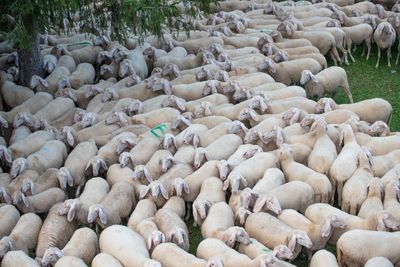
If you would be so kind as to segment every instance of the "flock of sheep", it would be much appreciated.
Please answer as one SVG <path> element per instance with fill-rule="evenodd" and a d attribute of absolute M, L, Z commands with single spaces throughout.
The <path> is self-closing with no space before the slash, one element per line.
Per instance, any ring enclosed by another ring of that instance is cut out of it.
<path fill-rule="evenodd" d="M 328 67 L 325 56 L 330 56 L 335 64 L 347 64 L 356 43 L 364 46 L 368 59 L 373 42 L 381 50 L 391 48 L 400 32 L 400 16 L 398 3 L 389 12 L 380 4 L 347 0 L 334 0 L 330 3 L 249 1 L 222 1 L 209 17 L 195 21 L 189 38 L 185 33 L 164 33 L 164 40 L 149 35 L 141 46 L 133 37 L 122 44 L 107 37 L 80 33 L 68 36 L 44 35 L 42 49 L 46 77 L 33 76 L 29 88 L 14 83 L 18 76 L 17 54 L 6 41 L 0 43 L 0 82 L 2 102 L 0 117 L 0 158 L 3 172 L 0 176 L 0 266 L 137 267 L 236 267 L 293 266 L 290 262 L 303 251 L 309 258 L 311 267 L 356 266 L 400 266 L 400 183 L 400 136 L 389 129 L 392 110 L 390 103 L 379 98 L 353 102 L 345 71 L 340 66 Z M 197 248 L 196 256 L 188 253 L 190 242 L 187 224 L 190 215 L 201 229 L 202 240 Z M 325 95 L 335 94 L 338 87 L 343 88 L 350 104 L 337 104 Z M 328 243 L 337 245 L 337 257 L 324 249 Z M 317 102 L 306 97 L 318 96 Z"/>

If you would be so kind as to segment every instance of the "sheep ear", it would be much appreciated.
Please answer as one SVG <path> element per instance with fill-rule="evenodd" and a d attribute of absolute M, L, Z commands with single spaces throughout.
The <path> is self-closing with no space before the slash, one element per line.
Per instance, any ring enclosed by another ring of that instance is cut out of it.
<path fill-rule="evenodd" d="M 147 181 L 150 183 L 154 180 L 153 179 L 150 173 L 146 167 L 144 167 L 144 175 Z"/>
<path fill-rule="evenodd" d="M 103 208 L 101 206 L 99 209 L 99 218 L 101 223 L 105 225 L 106 223 L 107 225 L 107 217 L 105 213 Z"/>
<path fill-rule="evenodd" d="M 296 109 L 295 109 L 293 113 L 292 118 L 290 120 L 289 124 L 292 125 L 299 121 L 300 117 L 300 110 Z"/>
<path fill-rule="evenodd" d="M 259 120 L 258 114 L 253 110 L 250 111 L 250 116 L 253 120 L 258 122 Z"/>
<path fill-rule="evenodd" d="M 150 186 L 144 186 L 140 188 L 140 189 L 139 199 L 141 199 L 145 198 L 148 193 L 150 188 L 148 187 Z"/>
<path fill-rule="evenodd" d="M 396 27 L 400 27 L 400 17 L 398 16 L 396 16 L 395 19 L 394 23 Z"/>
<path fill-rule="evenodd" d="M 323 226 L 321 228 L 321 235 L 323 238 L 327 238 L 332 233 L 332 229 L 331 220 L 327 219 Z"/>
<path fill-rule="evenodd" d="M 294 233 L 288 243 L 288 248 L 293 252 L 295 250 L 297 242 L 297 238 L 295 234 Z"/>
<path fill-rule="evenodd" d="M 383 214 L 379 214 L 377 219 L 378 221 L 377 226 L 376 230 L 377 228 L 377 231 L 387 231 L 386 225 L 383 219 Z"/>
<path fill-rule="evenodd" d="M 285 29 L 288 35 L 291 36 L 292 34 L 291 29 L 289 25 L 290 24 L 286 24 Z"/>
<path fill-rule="evenodd" d="M 253 210 L 253 212 L 258 213 L 256 212 L 261 212 L 266 203 L 266 198 L 264 197 L 260 197 L 262 198 L 258 198 L 255 203 Z"/>
<path fill-rule="evenodd" d="M 159 188 L 160 188 L 161 193 L 164 198 L 165 199 L 167 199 L 165 200 L 169 199 L 169 195 L 164 186 L 161 184 Z"/>
<path fill-rule="evenodd" d="M 332 111 L 332 108 L 331 103 L 329 99 L 327 99 L 324 104 L 324 112 L 326 113 Z"/>
<path fill-rule="evenodd" d="M 185 101 L 180 99 L 176 99 L 176 104 L 177 106 L 181 111 L 185 111 L 186 110 Z"/>
<path fill-rule="evenodd" d="M 72 222 L 75 216 L 75 203 L 74 205 L 73 203 L 68 211 L 67 216 L 67 220 L 70 222 Z"/>
<path fill-rule="evenodd" d="M 23 202 L 26 208 L 27 207 L 28 208 L 29 207 L 29 203 L 26 197 L 24 196 L 26 195 L 21 192 L 21 197 Z"/>
<path fill-rule="evenodd" d="M 308 71 L 309 70 L 303 70 L 301 74 L 300 83 L 302 85 L 306 84 L 310 78 Z"/>
<path fill-rule="evenodd" d="M 199 146 L 200 142 L 200 140 L 199 135 L 195 133 L 193 137 L 193 145 L 195 149 Z"/>
<path fill-rule="evenodd" d="M 279 147 L 281 147 L 284 143 L 283 131 L 282 128 L 278 127 L 276 129 L 276 145 Z"/>

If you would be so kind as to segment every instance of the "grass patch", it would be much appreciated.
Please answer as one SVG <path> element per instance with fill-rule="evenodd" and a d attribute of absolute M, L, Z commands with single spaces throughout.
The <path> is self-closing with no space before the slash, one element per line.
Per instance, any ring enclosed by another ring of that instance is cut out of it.
<path fill-rule="evenodd" d="M 351 62 L 349 66 L 341 65 L 346 70 L 351 91 L 353 95 L 354 102 L 377 97 L 383 98 L 391 103 L 394 111 L 392 118 L 391 125 L 392 131 L 400 131 L 400 66 L 394 65 L 397 52 L 397 48 L 392 48 L 392 67 L 388 69 L 387 64 L 386 54 L 382 55 L 379 68 L 375 68 L 377 57 L 376 49 L 372 49 L 370 59 L 366 62 L 365 57 L 361 57 L 361 49 L 359 46 L 357 50 L 353 55 L 356 61 L 355 64 Z M 191 218 L 187 223 L 189 231 L 190 249 L 190 253 L 195 255 L 198 244 L 201 242 L 202 238 L 199 227 L 193 227 L 193 219 Z M 299 267 L 304 267 L 308 266 L 307 255 L 303 253 L 292 263 Z M 334 97 L 335 103 L 350 103 L 341 89 Z M 328 244 L 325 249 L 336 255 L 336 246 Z M 333 62 L 329 62 L 331 66 Z"/>

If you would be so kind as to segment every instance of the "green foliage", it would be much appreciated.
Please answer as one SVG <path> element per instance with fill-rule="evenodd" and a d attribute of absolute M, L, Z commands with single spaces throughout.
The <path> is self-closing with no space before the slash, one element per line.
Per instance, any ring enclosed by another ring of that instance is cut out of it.
<path fill-rule="evenodd" d="M 19 48 L 32 48 L 35 33 L 54 32 L 60 33 L 65 23 L 70 30 L 77 19 L 86 30 L 96 34 L 108 34 L 120 41 L 132 33 L 143 40 L 143 36 L 150 33 L 160 36 L 164 28 L 188 31 L 191 27 L 191 19 L 200 15 L 199 9 L 208 14 L 211 3 L 216 4 L 217 0 L 104 0 L 100 1 L 86 0 L 0 0 L 0 10 L 3 19 L 0 21 L 1 31 L 6 34 L 7 38 Z M 16 20 L 12 25 L 4 18 L 9 14 Z"/>

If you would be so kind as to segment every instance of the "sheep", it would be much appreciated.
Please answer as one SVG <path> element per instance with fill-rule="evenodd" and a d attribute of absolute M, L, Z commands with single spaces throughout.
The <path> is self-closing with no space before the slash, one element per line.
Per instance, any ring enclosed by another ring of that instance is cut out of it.
<path fill-rule="evenodd" d="M 54 266 L 55 267 L 87 267 L 86 263 L 81 259 L 77 257 L 73 256 L 65 256 L 61 258 L 60 258 Z"/>
<path fill-rule="evenodd" d="M 287 245 L 289 249 L 293 252 L 294 256 L 298 255 L 301 249 L 300 245 L 311 249 L 312 243 L 306 232 L 300 230 L 296 230 L 292 228 L 278 219 L 264 212 L 250 214 L 246 221 L 245 225 L 245 229 L 249 234 L 250 236 L 255 238 L 261 243 L 267 247 L 272 248 L 276 247 L 278 245 Z"/>
<path fill-rule="evenodd" d="M 12 203 L 12 198 L 11 198 L 14 192 L 21 190 L 25 179 L 29 177 L 32 181 L 36 181 L 39 177 L 39 175 L 36 171 L 32 170 L 27 170 L 18 175 L 18 176 L 14 177 L 10 174 L 6 174 L 8 175 L 1 177 L 5 180 L 2 181 L 3 186 L 1 188 L 0 186 L 0 191 L 2 195 L 2 197 L 6 203 Z"/>
<path fill-rule="evenodd" d="M 166 238 L 164 234 L 159 229 L 155 222 L 153 217 L 151 217 L 143 220 L 137 225 L 135 231 L 137 231 L 143 238 L 146 242 L 147 244 L 147 248 L 151 251 L 156 247 L 161 244 L 165 242 L 166 242 Z"/>
<path fill-rule="evenodd" d="M 45 250 L 51 247 L 64 247 L 67 243 L 73 234 L 76 227 L 76 221 L 69 222 L 65 217 L 58 215 L 58 211 L 61 203 L 53 205 L 44 221 L 38 237 L 38 244 L 36 248 L 36 256 L 39 262 L 44 255 Z"/>
<path fill-rule="evenodd" d="M 291 227 L 295 229 L 305 231 L 312 242 L 312 246 L 308 251 L 309 260 L 311 257 L 311 253 L 318 250 L 323 249 L 330 238 L 334 228 L 343 228 L 346 226 L 344 222 L 340 217 L 333 215 L 327 217 L 324 224 L 316 224 L 312 222 L 303 215 L 295 210 L 289 209 L 285 209 L 278 215 L 278 219 L 282 221 Z"/>
<path fill-rule="evenodd" d="M 68 55 L 62 55 L 62 56 L 58 58 L 57 64 L 56 67 L 64 67 L 68 69 L 71 73 L 76 70 L 76 63 L 73 57 L 72 57 Z"/>
<path fill-rule="evenodd" d="M 272 190 L 265 191 L 260 194 L 257 193 L 253 208 L 253 212 L 259 212 L 267 209 L 270 210 L 276 214 L 280 214 L 283 209 L 294 209 L 303 212 L 310 205 L 315 202 L 315 195 L 313 190 L 311 186 L 303 182 L 299 181 L 293 181 L 281 185 L 271 189 Z"/>
<path fill-rule="evenodd" d="M 11 197 L 12 191 L 11 193 L 8 187 L 8 185 L 11 183 L 12 179 L 11 175 L 8 173 L 1 173 L 0 176 L 0 201 L 1 199 L 2 203 L 6 203 L 10 204 L 12 201 Z M 1 229 L 0 231 L 1 233 Z"/>
<path fill-rule="evenodd" d="M 285 85 L 289 85 L 299 83 L 301 79 L 301 73 L 304 69 L 308 69 L 314 74 L 318 73 L 322 69 L 319 63 L 315 59 L 309 58 L 298 59 L 290 61 L 278 63 L 274 63 L 271 59 L 267 58 L 259 66 L 259 71 L 266 70 L 271 74 L 275 81 L 284 83 Z"/>
<path fill-rule="evenodd" d="M 392 267 L 394 266 L 387 258 L 383 257 L 373 257 L 368 260 L 364 266 L 367 267 L 377 266 L 388 267 Z"/>
<path fill-rule="evenodd" d="M 210 160 L 206 162 L 199 168 L 191 174 L 185 177 L 184 179 L 187 184 L 189 188 L 189 193 L 184 192 L 183 197 L 186 202 L 193 202 L 199 194 L 201 189 L 201 187 L 205 179 L 209 177 L 215 176 L 218 177 L 219 175 L 219 171 L 217 167 L 219 161 L 215 160 Z"/>
<path fill-rule="evenodd" d="M 308 96 L 312 96 L 316 95 L 320 98 L 324 96 L 325 93 L 336 93 L 337 87 L 341 87 L 349 99 L 350 103 L 353 103 L 352 95 L 349 88 L 347 77 L 346 73 L 344 69 L 339 67 L 330 67 L 323 70 L 316 75 L 314 75 L 309 71 L 305 69 L 302 73 L 300 83 L 304 85 Z"/>
<path fill-rule="evenodd" d="M 398 220 L 400 220 L 400 211 L 399 213 L 400 204 L 398 200 L 398 196 L 400 189 L 398 181 L 392 181 L 386 184 L 384 197 L 383 206 L 384 210 L 388 211 L 389 212 Z"/>
<path fill-rule="evenodd" d="M 2 262 L 2 266 L 5 267 L 11 267 L 17 265 L 17 266 L 26 267 L 40 267 L 40 266 L 35 260 L 31 258 L 25 253 L 22 251 L 18 250 L 16 251 L 12 251 L 7 253 L 3 259 Z"/>
<path fill-rule="evenodd" d="M 339 239 L 337 245 L 337 257 L 340 266 L 364 266 L 368 260 L 374 257 L 386 257 L 392 264 L 397 265 L 400 261 L 399 254 L 396 246 L 399 241 L 399 233 L 394 233 L 380 232 L 364 230 L 352 230 L 342 235 Z M 354 240 L 358 240 L 355 244 Z"/>
<path fill-rule="evenodd" d="M 0 219 L 1 223 L 0 234 L 0 238 L 10 235 L 10 234 L 20 218 L 20 214 L 18 210 L 12 205 L 5 205 L 0 207 L 0 212 L 1 216 Z"/>
<path fill-rule="evenodd" d="M 120 64 L 120 68 L 119 75 L 120 77 L 124 77 L 129 69 L 128 68 L 132 69 L 130 71 L 138 75 L 142 80 L 148 77 L 149 71 L 143 54 L 143 50 L 147 48 L 146 44 L 142 47 L 138 47 L 133 50 L 129 51 L 129 52 L 126 57 Z"/>
<path fill-rule="evenodd" d="M 91 65 L 95 63 L 99 53 L 104 50 L 101 47 L 97 46 L 88 46 L 70 51 L 68 51 L 67 46 L 63 44 L 59 45 L 56 45 L 53 49 L 52 54 L 56 53 L 56 56 L 64 55 L 68 55 L 72 57 L 76 63 L 77 64 L 89 64 Z"/>
<path fill-rule="evenodd" d="M 277 51 L 273 59 L 274 59 L 274 61 L 278 63 L 280 62 L 294 60 L 304 58 L 312 58 L 318 61 L 322 69 L 326 69 L 327 67 L 327 62 L 324 56 L 319 53 L 320 52 L 316 53 L 296 54 L 289 54 L 284 50 L 280 50 L 278 51 Z"/>
<path fill-rule="evenodd" d="M 330 199 L 332 191 L 332 187 L 327 176 L 323 174 L 317 172 L 301 164 L 294 161 L 290 151 L 288 148 L 284 147 L 280 149 L 279 157 L 281 164 L 282 170 L 289 181 L 298 180 L 305 182 L 312 186 L 315 192 L 315 200 L 318 202 L 328 203 Z"/>
<path fill-rule="evenodd" d="M 81 188 L 85 182 L 85 170 L 87 163 L 92 157 L 96 155 L 98 151 L 94 141 L 86 141 L 78 144 L 69 154 L 64 163 L 64 167 L 60 168 L 58 175 L 57 175 L 62 189 L 67 189 L 67 184 L 70 186 L 78 185 L 77 193 L 79 193 Z"/>
<path fill-rule="evenodd" d="M 92 261 L 95 256 L 98 252 L 98 238 L 96 233 L 92 229 L 85 227 L 75 230 L 71 238 L 62 250 L 56 247 L 52 247 L 47 249 L 42 259 L 41 260 L 42 266 L 47 266 L 51 263 L 53 265 L 57 263 L 60 258 L 67 256 L 73 256 L 82 259 L 85 263 L 89 265 Z"/>
<path fill-rule="evenodd" d="M 373 216 L 377 213 L 383 211 L 383 209 L 382 196 L 384 192 L 384 188 L 382 183 L 379 178 L 373 178 L 369 183 L 367 189 L 368 193 L 367 198 L 361 205 L 360 209 L 358 213 L 358 216 L 364 219 L 367 219 Z"/>
<path fill-rule="evenodd" d="M 342 234 L 351 230 L 357 229 L 385 231 L 389 231 L 391 229 L 396 231 L 399 229 L 400 225 L 399 221 L 394 218 L 389 212 L 383 211 L 368 219 L 361 219 L 359 216 L 351 215 L 343 211 L 328 204 L 322 203 L 317 203 L 309 206 L 304 213 L 307 218 L 313 222 L 319 224 L 323 224 L 328 216 L 335 215 L 343 220 L 346 226 L 343 229 L 339 228 L 335 228 L 329 241 L 330 244 L 335 244 Z"/>
<path fill-rule="evenodd" d="M 378 121 L 382 121 L 390 124 L 390 122 L 393 110 L 391 104 L 387 101 L 383 99 L 379 98 L 375 98 L 361 101 L 356 103 L 350 104 L 342 104 L 338 105 L 330 98 L 321 98 L 317 103 L 315 110 L 317 114 L 335 110 L 340 109 L 347 109 L 354 112 L 359 116 L 360 120 L 365 121 L 371 123 Z M 368 112 L 365 111 L 368 110 Z"/>
<path fill-rule="evenodd" d="M 253 156 L 257 153 L 262 152 L 262 148 L 261 148 L 257 145 L 249 144 L 246 144 L 239 146 L 237 150 L 227 159 L 227 162 L 228 166 L 232 169 L 234 168 L 247 159 Z"/>
<path fill-rule="evenodd" d="M 243 184 L 245 186 L 253 187 L 263 176 L 266 169 L 276 167 L 276 158 L 274 154 L 269 152 L 261 152 L 248 159 L 244 161 L 235 168 L 232 171 L 224 182 L 224 186 L 223 189 L 226 190 L 229 188 L 233 193 L 237 192 L 240 188 L 240 184 Z"/>
<path fill-rule="evenodd" d="M 162 209 L 160 209 L 155 213 L 154 220 L 160 230 L 166 237 L 167 242 L 171 242 L 176 244 L 180 247 L 186 251 L 188 251 L 189 247 L 188 232 L 186 225 L 179 215 L 173 210 L 164 206 Z"/>
<path fill-rule="evenodd" d="M 5 103 L 8 107 L 13 108 L 20 105 L 34 95 L 33 91 L 27 87 L 22 86 L 18 85 L 11 81 L 5 81 L 2 85 L 0 89 L 1 95 Z"/>
<path fill-rule="evenodd" d="M 299 38 L 304 38 L 308 40 L 315 46 L 319 49 L 321 54 L 325 55 L 329 52 L 331 57 L 337 66 L 337 61 L 341 62 L 336 46 L 335 38 L 331 33 L 323 31 L 296 31 L 294 25 L 289 22 L 285 24 L 284 30 L 281 32 L 283 36 L 287 36 L 294 39 Z"/>
<path fill-rule="evenodd" d="M 330 138 L 327 133 L 327 125 L 325 121 L 321 120 L 316 120 L 310 128 L 310 132 L 315 133 L 316 140 L 313 147 L 312 151 L 308 159 L 308 167 L 318 172 L 323 174 L 328 175 L 330 169 L 333 163 L 337 157 L 336 146 Z"/>
<path fill-rule="evenodd" d="M 56 203 L 64 201 L 66 198 L 66 194 L 61 188 L 54 187 L 32 196 L 26 196 L 20 191 L 15 191 L 13 195 L 13 204 L 19 208 L 22 213 L 33 212 L 40 214 L 40 213 L 44 213 L 48 212 L 51 207 Z"/>
<path fill-rule="evenodd" d="M 198 258 L 190 254 L 173 243 L 166 243 L 156 246 L 151 255 L 152 259 L 159 261 L 164 267 L 188 266 L 199 267 L 205 267 L 208 263 L 204 260 Z"/>
<path fill-rule="evenodd" d="M 193 212 L 193 216 L 195 223 L 200 225 L 202 221 L 206 218 L 209 210 L 211 206 L 219 202 L 225 201 L 225 195 L 222 188 L 223 184 L 219 178 L 215 177 L 209 177 L 203 181 L 201 187 L 200 192 L 193 203 L 192 208 Z"/>
<path fill-rule="evenodd" d="M 136 115 L 132 117 L 131 118 L 131 123 L 134 124 L 144 124 L 151 128 L 152 128 L 162 123 L 173 121 L 171 120 L 178 115 L 180 115 L 179 111 L 175 109 L 166 107 L 167 108 L 161 108 L 161 109 L 142 114 Z"/>
<path fill-rule="evenodd" d="M 149 182 L 156 180 L 164 173 L 168 171 L 168 170 L 174 163 L 173 157 L 171 153 L 167 150 L 157 150 L 153 155 L 147 163 L 143 166 L 144 165 L 139 165 L 135 167 L 134 175 L 134 179 L 139 179 L 141 175 L 143 176 L 144 175 Z"/>
<path fill-rule="evenodd" d="M 387 49 L 388 68 L 389 67 L 391 67 L 390 61 L 391 55 L 391 48 L 395 42 L 396 40 L 396 33 L 392 25 L 388 22 L 381 22 L 377 27 L 374 32 L 373 39 L 376 44 L 377 44 L 378 52 L 378 57 L 377 62 L 375 67 L 378 68 L 381 55 L 381 50 L 383 50 Z"/>
<path fill-rule="evenodd" d="M 60 66 L 62 67 L 57 67 L 53 70 L 51 74 L 44 79 L 37 75 L 32 76 L 30 83 L 30 88 L 39 92 L 41 91 L 46 92 L 53 94 L 57 91 L 56 90 L 62 87 L 62 82 L 59 81 L 61 80 L 68 77 L 69 77 L 71 73 L 70 72 L 67 68 Z"/>
<path fill-rule="evenodd" d="M 200 118 L 196 118 L 191 120 L 191 123 L 196 124 L 202 124 L 206 126 L 210 129 L 213 128 L 218 125 L 225 122 L 231 122 L 233 121 L 223 116 L 214 116 L 213 115 L 209 116 Z"/>
<path fill-rule="evenodd" d="M 113 225 L 106 228 L 101 234 L 99 240 L 100 251 L 109 254 L 117 259 L 123 266 L 130 267 L 142 267 L 146 266 L 157 267 L 161 267 L 161 264 L 155 261 L 150 259 L 149 253 L 146 247 L 145 241 L 143 239 L 139 234 L 125 226 L 119 225 Z"/>
<path fill-rule="evenodd" d="M 77 66 L 77 67 L 75 71 L 71 73 L 71 74 L 68 78 L 72 88 L 77 89 L 86 84 L 94 84 L 95 72 L 93 65 L 92 65 L 88 63 L 82 63 Z"/>
<path fill-rule="evenodd" d="M 235 244 L 237 242 L 245 244 L 245 245 L 249 243 L 249 236 L 243 228 L 234 226 L 234 215 L 232 210 L 230 206 L 225 202 L 219 202 L 211 206 L 207 216 L 203 222 L 201 228 L 202 236 L 206 238 L 217 238 L 225 242 L 228 246 L 233 247 Z"/>
<path fill-rule="evenodd" d="M 219 160 L 226 159 L 235 152 L 238 147 L 242 144 L 242 139 L 238 136 L 234 134 L 228 134 L 223 136 L 222 136 L 204 148 L 200 148 L 196 149 L 195 153 L 194 162 L 194 167 L 197 169 L 202 165 L 204 160 Z M 222 145 L 227 149 L 221 150 Z"/>
<path fill-rule="evenodd" d="M 131 149 L 129 153 L 129 157 L 122 157 L 123 153 L 122 153 L 120 158 L 120 162 L 122 166 L 126 166 L 128 162 L 128 160 L 132 159 L 138 165 L 143 165 L 147 163 L 155 152 L 158 150 L 160 145 L 161 141 L 159 138 L 155 137 L 147 137 L 149 138 L 144 138 L 139 142 Z"/>
<path fill-rule="evenodd" d="M 112 186 L 109 192 L 103 199 L 100 204 L 94 204 L 89 207 L 87 221 L 92 224 L 97 218 L 97 223 L 103 228 L 111 225 L 120 223 L 121 219 L 128 217 L 136 201 L 134 193 L 134 188 L 129 183 L 125 182 L 118 182 Z"/>
<path fill-rule="evenodd" d="M 76 218 L 80 223 L 87 225 L 88 223 L 88 217 L 89 207 L 95 204 L 101 203 L 109 191 L 109 186 L 105 180 L 99 177 L 95 177 L 87 181 L 80 197 L 75 199 L 69 199 L 65 201 L 59 208 L 58 213 L 61 216 L 66 215 L 68 221 L 71 222 Z"/>
<path fill-rule="evenodd" d="M 18 158 L 14 160 L 12 165 L 11 172 L 12 176 L 16 176 L 25 170 L 29 168 L 38 171 L 39 174 L 43 173 L 46 169 L 54 167 L 55 168 L 61 167 L 67 155 L 67 150 L 63 142 L 56 140 L 52 140 L 46 142 L 39 150 L 32 154 L 26 159 L 22 158 Z"/>
<path fill-rule="evenodd" d="M 116 259 L 112 256 L 106 253 L 98 253 L 94 258 L 91 264 L 92 267 L 123 267 L 121 263 Z"/>
<path fill-rule="evenodd" d="M 341 207 L 343 211 L 347 212 L 353 215 L 357 214 L 362 204 L 367 197 L 367 188 L 369 183 L 373 177 L 368 152 L 364 149 L 359 153 L 358 162 L 358 167 L 357 169 L 350 178 L 345 184 L 343 188 L 342 195 L 342 203 Z"/>
<path fill-rule="evenodd" d="M 58 173 L 58 169 L 54 168 L 50 168 L 40 175 L 38 179 L 35 181 L 28 177 L 23 180 L 22 183 L 21 188 L 21 192 L 26 195 L 28 194 L 28 191 L 30 191 L 30 194 L 33 195 L 40 193 L 54 187 L 60 187 L 60 183 L 59 183 L 57 175 Z"/>
<path fill-rule="evenodd" d="M 328 251 L 324 249 L 321 249 L 316 252 L 311 259 L 310 263 L 310 267 L 316 267 L 321 266 L 321 264 L 328 267 L 339 267 L 335 255 Z"/>
<path fill-rule="evenodd" d="M 183 42 L 176 41 L 172 39 L 170 40 L 174 46 L 180 46 L 184 48 L 185 48 L 188 53 L 195 53 L 197 52 L 199 48 L 203 48 L 208 47 L 212 44 L 219 44 L 223 46 L 224 42 L 220 37 L 216 37 L 213 36 L 191 40 L 190 39 Z"/>
<path fill-rule="evenodd" d="M 202 147 L 206 147 L 216 140 L 227 134 L 240 134 L 237 132 L 241 130 L 246 131 L 247 128 L 241 123 L 237 121 L 230 121 L 230 120 L 226 122 L 222 122 L 212 127 L 207 131 L 203 133 L 199 132 L 198 137 L 200 144 Z M 196 133 L 194 133 L 193 140 L 193 144 L 196 139 Z M 224 118 L 223 116 L 219 116 L 217 117 Z M 239 127 L 240 129 L 237 128 Z"/>
<path fill-rule="evenodd" d="M 154 217 L 155 214 L 157 210 L 157 208 L 154 202 L 150 199 L 141 199 L 137 204 L 134 210 L 130 216 L 127 224 L 128 228 L 133 229 L 131 230 L 136 230 L 137 225 L 142 221 L 148 218 Z"/>

